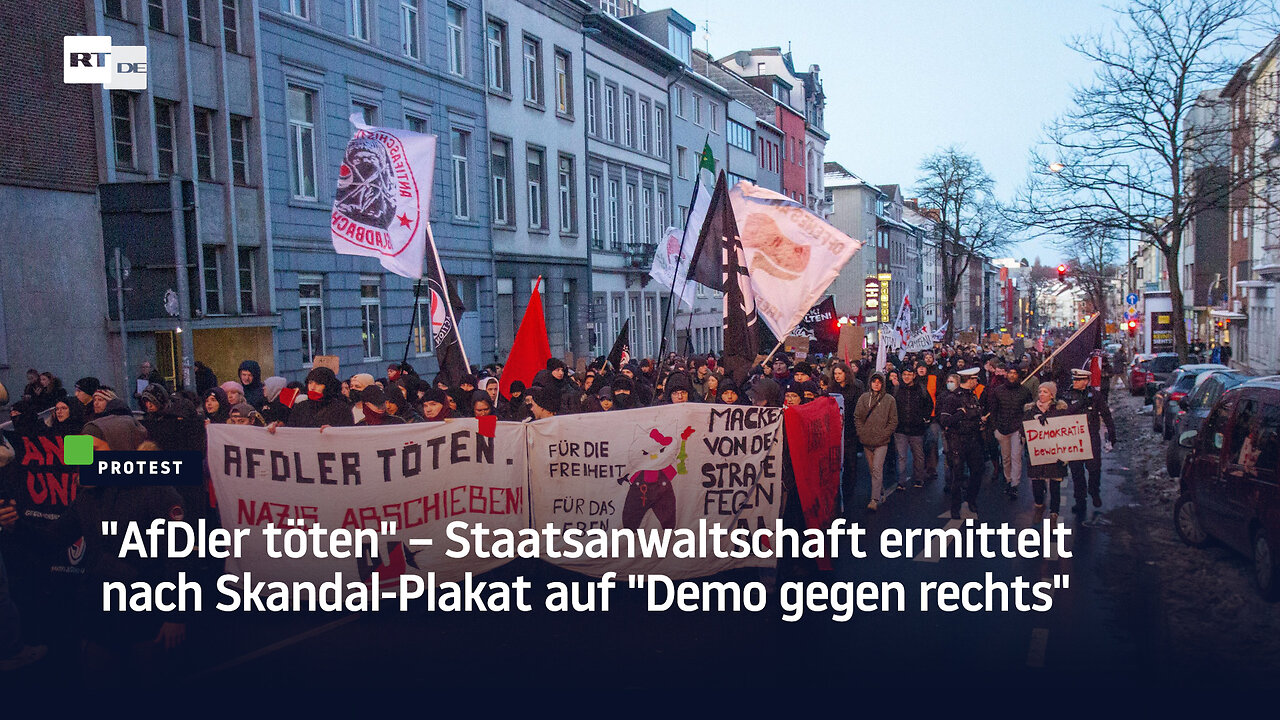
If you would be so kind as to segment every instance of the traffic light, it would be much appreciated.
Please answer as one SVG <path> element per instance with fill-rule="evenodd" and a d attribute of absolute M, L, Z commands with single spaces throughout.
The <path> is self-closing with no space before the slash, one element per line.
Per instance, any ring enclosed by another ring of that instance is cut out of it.
<path fill-rule="evenodd" d="M 1136 336 L 1137 324 L 1138 324 L 1136 319 L 1129 319 L 1127 322 L 1127 328 L 1129 336 L 1132 337 Z"/>
<path fill-rule="evenodd" d="M 1065 264 L 1061 264 L 1057 267 L 1058 279 L 1062 282 L 1066 282 L 1066 276 L 1067 268 Z"/>

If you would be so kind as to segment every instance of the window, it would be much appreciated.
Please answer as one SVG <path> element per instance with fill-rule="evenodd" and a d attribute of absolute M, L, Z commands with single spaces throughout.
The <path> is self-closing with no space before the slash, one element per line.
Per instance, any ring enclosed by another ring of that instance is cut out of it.
<path fill-rule="evenodd" d="M 136 169 L 133 111 L 133 96 L 129 93 L 112 89 L 110 93 L 116 165 L 117 169 L 132 170 Z"/>
<path fill-rule="evenodd" d="M 213 149 L 212 124 L 212 111 L 196 107 L 194 115 L 195 144 L 197 176 L 200 180 L 211 181 L 215 179 Z"/>
<path fill-rule="evenodd" d="M 623 143 L 629 147 L 634 147 L 634 99 L 632 95 L 624 93 L 622 97 Z"/>
<path fill-rule="evenodd" d="M 401 0 L 400 8 L 402 53 L 407 57 L 419 60 L 420 56 L 419 38 L 420 36 L 418 0 Z"/>
<path fill-rule="evenodd" d="M 465 10 L 450 3 L 447 7 L 447 52 L 449 73 L 461 76 L 465 75 Z"/>
<path fill-rule="evenodd" d="M 526 102 L 542 105 L 541 50 L 541 42 L 534 38 L 525 35 L 522 45 L 524 77 L 524 98 Z"/>
<path fill-rule="evenodd" d="M 652 217 L 652 188 L 648 187 L 644 187 L 641 193 L 640 216 L 640 238 L 641 242 L 651 243 L 655 241 L 655 236 L 651 229 Z"/>
<path fill-rule="evenodd" d="M 669 221 L 667 213 L 667 194 L 660 190 L 657 195 L 657 221 L 660 229 L 665 229 Z"/>
<path fill-rule="evenodd" d="M 487 64 L 486 68 L 488 85 L 491 90 L 502 92 L 509 92 L 507 70 L 508 66 L 507 33 L 506 25 L 494 20 L 489 20 L 486 31 Z"/>
<path fill-rule="evenodd" d="M 682 118 L 685 117 L 685 107 L 684 88 L 680 86 L 676 86 L 672 95 L 672 108 L 675 115 Z"/>
<path fill-rule="evenodd" d="M 601 248 L 600 205 L 600 179 L 592 174 L 589 178 L 589 232 L 593 248 Z"/>
<path fill-rule="evenodd" d="M 668 48 L 674 55 L 682 60 L 685 64 L 689 64 L 691 60 L 691 35 L 685 32 L 672 23 L 668 23 Z"/>
<path fill-rule="evenodd" d="M 165 13 L 164 0 L 146 0 L 149 28 L 163 32 L 165 29 Z"/>
<path fill-rule="evenodd" d="M 702 96 L 697 93 L 692 93 L 692 99 L 693 121 L 696 125 L 703 126 Z"/>
<path fill-rule="evenodd" d="M 687 178 L 688 176 L 686 167 L 688 151 L 684 146 L 677 146 L 676 159 L 678 177 L 682 178 Z"/>
<path fill-rule="evenodd" d="M 302 277 L 299 282 L 299 300 L 302 362 L 304 366 L 311 367 L 314 356 L 325 354 L 323 311 L 321 281 L 319 277 Z"/>
<path fill-rule="evenodd" d="M 587 124 L 588 134 L 597 135 L 597 118 L 596 95 L 597 82 L 594 78 L 588 77 L 586 81 Z"/>
<path fill-rule="evenodd" d="M 666 144 L 666 111 L 664 107 L 656 106 L 654 140 L 658 157 L 665 158 L 667 153 Z"/>
<path fill-rule="evenodd" d="M 367 42 L 370 38 L 369 27 L 370 23 L 369 0 L 347 0 L 350 24 L 349 36 Z"/>
<path fill-rule="evenodd" d="M 468 154 L 469 132 L 453 129 L 450 134 L 451 142 L 454 206 L 454 216 L 458 219 L 470 219 L 469 208 L 469 192 L 468 173 L 469 169 Z"/>
<path fill-rule="evenodd" d="M 570 67 L 571 63 L 571 57 L 568 53 L 557 50 L 555 54 L 556 107 L 558 113 L 567 115 L 572 114 L 572 83 Z"/>
<path fill-rule="evenodd" d="M 365 360 L 378 360 L 382 358 L 380 301 L 379 282 L 378 277 L 362 277 L 360 302 L 361 312 L 361 330 L 362 346 Z"/>
<path fill-rule="evenodd" d="M 530 147 L 527 151 L 527 174 L 528 228 L 536 230 L 546 229 L 544 213 L 545 209 L 545 191 L 546 183 L 545 156 L 544 151 Z"/>
<path fill-rule="evenodd" d="M 576 181 L 573 158 L 566 156 L 560 156 L 558 172 L 559 226 L 562 233 L 576 233 Z"/>
<path fill-rule="evenodd" d="M 708 103 L 710 122 L 710 131 L 717 134 L 721 131 L 720 112 L 720 106 L 709 101 Z"/>
<path fill-rule="evenodd" d="M 646 100 L 641 99 L 638 104 L 638 109 L 639 147 L 643 152 L 647 153 L 651 151 L 649 134 L 650 114 L 650 103 Z"/>
<path fill-rule="evenodd" d="M 412 344 L 415 356 L 430 355 L 432 335 L 430 319 L 430 297 L 419 297 L 414 312 L 412 327 Z"/>
<path fill-rule="evenodd" d="M 615 122 L 616 118 L 615 105 L 615 99 L 616 91 L 614 87 L 606 85 L 604 89 L 604 113 L 605 135 L 606 139 L 611 141 L 615 140 L 616 127 Z"/>
<path fill-rule="evenodd" d="M 288 14 L 304 19 L 309 19 L 309 4 L 310 0 L 284 0 L 283 5 L 283 11 Z"/>
<path fill-rule="evenodd" d="M 124 0 L 104 0 L 104 14 L 110 17 L 121 19 L 127 19 L 125 13 L 125 4 Z"/>
<path fill-rule="evenodd" d="M 511 202 L 510 189 L 512 185 L 511 173 L 512 169 L 510 158 L 510 144 L 507 140 L 493 139 L 491 145 L 491 160 L 490 164 L 492 179 L 492 188 L 493 198 L 492 202 L 493 224 L 504 226 L 511 225 Z"/>
<path fill-rule="evenodd" d="M 781 81 L 776 81 L 773 83 L 772 94 L 773 98 L 783 103 L 788 103 L 789 99 L 789 91 L 785 85 Z"/>
<path fill-rule="evenodd" d="M 638 233 L 636 210 L 636 189 L 634 185 L 627 184 L 625 188 L 625 207 L 628 242 L 635 243 L 641 242 Z"/>
<path fill-rule="evenodd" d="M 609 226 L 609 249 L 616 250 L 620 248 L 619 235 L 619 192 L 618 181 L 609 180 L 609 195 L 608 199 L 609 207 L 609 214 L 608 218 Z"/>
<path fill-rule="evenodd" d="M 426 118 L 410 114 L 405 114 L 405 128 L 413 132 L 425 134 L 429 132 L 429 124 Z"/>
<path fill-rule="evenodd" d="M 162 100 L 156 100 L 154 104 L 158 173 L 162 176 L 168 176 L 173 174 L 175 169 L 175 144 L 173 104 Z"/>
<path fill-rule="evenodd" d="M 252 248 L 238 248 L 237 253 L 238 262 L 237 267 L 239 283 L 239 313 L 244 314 L 252 314 L 255 310 L 255 270 L 256 250 Z"/>
<path fill-rule="evenodd" d="M 203 16 L 203 0 L 188 0 L 187 7 L 187 17 L 188 39 L 193 42 L 204 43 Z"/>
<path fill-rule="evenodd" d="M 237 184 L 244 185 L 248 184 L 247 128 L 248 124 L 248 118 L 232 115 L 230 121 L 230 153 L 233 181 Z"/>
<path fill-rule="evenodd" d="M 291 165 L 291 190 L 294 198 L 312 200 L 316 199 L 316 179 L 314 105 L 315 93 L 311 90 L 290 84 L 287 93 L 287 101 L 290 133 Z"/>
<path fill-rule="evenodd" d="M 228 52 L 239 53 L 238 37 L 238 0 L 221 0 L 225 48 Z"/>
<path fill-rule="evenodd" d="M 733 120 L 728 121 L 727 139 L 728 143 L 733 146 L 748 152 L 752 152 L 753 147 L 752 134 L 752 130 L 746 126 Z"/>
<path fill-rule="evenodd" d="M 205 315 L 217 315 L 222 314 L 222 308 L 220 287 L 221 281 L 220 250 L 217 246 L 205 245 L 202 249 Z"/>
<path fill-rule="evenodd" d="M 351 113 L 355 114 L 359 114 L 363 122 L 367 125 L 373 126 L 377 124 L 378 114 L 378 109 L 375 105 L 363 102 L 353 101 L 351 105 Z"/>

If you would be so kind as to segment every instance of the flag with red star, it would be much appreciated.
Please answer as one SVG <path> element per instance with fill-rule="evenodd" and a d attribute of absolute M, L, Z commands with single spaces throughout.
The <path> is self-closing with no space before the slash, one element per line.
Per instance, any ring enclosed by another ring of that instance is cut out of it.
<path fill-rule="evenodd" d="M 350 118 L 356 130 L 347 147 L 337 174 L 338 178 L 331 214 L 331 237 L 336 253 L 377 257 L 384 268 L 399 275 L 415 279 L 422 277 L 428 230 L 428 222 L 436 152 L 437 137 L 396 128 L 371 127 L 362 123 L 359 114 Z"/>

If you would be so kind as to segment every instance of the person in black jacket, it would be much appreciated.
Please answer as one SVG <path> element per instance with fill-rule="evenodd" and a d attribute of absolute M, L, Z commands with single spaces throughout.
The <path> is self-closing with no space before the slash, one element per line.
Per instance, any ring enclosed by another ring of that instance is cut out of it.
<path fill-rule="evenodd" d="M 865 391 L 865 387 L 847 363 L 837 361 L 832 368 L 832 392 L 841 395 L 843 399 L 844 454 L 842 468 L 842 494 L 847 508 L 852 497 L 857 475 L 857 457 L 862 448 L 857 436 L 854 413 L 858 400 Z"/>
<path fill-rule="evenodd" d="M 256 408 L 260 408 L 265 402 L 264 388 L 259 363 L 253 360 L 245 360 L 240 364 L 238 374 L 243 390 L 244 401 L 252 405 Z"/>
<path fill-rule="evenodd" d="M 1086 414 L 1094 457 L 1089 460 L 1076 460 L 1068 463 L 1072 478 L 1075 501 L 1072 511 L 1079 515 L 1085 511 L 1085 494 L 1091 495 L 1093 507 L 1100 507 L 1101 452 L 1103 448 L 1100 435 L 1101 425 L 1105 423 L 1110 445 L 1118 442 L 1114 421 L 1105 397 L 1099 391 L 1089 387 L 1090 371 L 1075 368 L 1071 372 L 1073 385 L 1062 393 L 1062 400 L 1068 405 L 1068 414 Z"/>
<path fill-rule="evenodd" d="M 307 399 L 296 403 L 290 413 L 287 423 L 287 427 L 304 427 L 323 428 L 331 426 L 341 427 L 354 425 L 354 418 L 350 407 L 341 395 L 341 384 L 332 370 L 326 367 L 318 367 L 312 369 L 306 378 L 307 390 Z M 274 426 L 269 426 L 269 430 L 274 430 Z"/>
<path fill-rule="evenodd" d="M 949 392 L 941 396 L 938 403 L 938 417 L 945 434 L 946 452 L 952 519 L 959 519 L 962 499 L 968 503 L 972 512 L 977 512 L 976 500 L 985 469 L 982 442 L 983 408 L 974 391 L 978 384 L 978 368 L 970 368 L 949 376 L 947 384 Z"/>
<path fill-rule="evenodd" d="M 922 383 L 917 381 L 914 369 L 908 366 L 901 371 L 901 382 L 895 395 L 898 409 L 898 425 L 894 436 L 897 455 L 897 469 L 899 485 L 906 488 L 906 467 L 908 450 L 912 458 L 914 487 L 919 488 L 932 479 L 924 448 L 924 436 L 932 420 L 934 402 Z M 936 462 L 932 468 L 936 473 Z"/>
<path fill-rule="evenodd" d="M 1016 499 L 1023 472 L 1024 445 L 1022 431 L 1022 422 L 1026 406 L 1034 400 L 1031 391 L 1022 384 L 1022 377 L 1018 368 L 1011 365 L 1006 368 L 1004 381 L 995 380 L 982 397 L 994 432 L 994 438 L 998 444 L 1004 476 L 1007 484 L 1006 493 L 1010 500 Z"/>

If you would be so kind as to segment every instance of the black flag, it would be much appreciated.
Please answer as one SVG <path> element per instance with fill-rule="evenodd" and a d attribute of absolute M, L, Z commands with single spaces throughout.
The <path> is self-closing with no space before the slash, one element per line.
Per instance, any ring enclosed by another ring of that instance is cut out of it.
<path fill-rule="evenodd" d="M 620 369 L 631 360 L 631 355 L 629 345 L 629 318 L 621 328 L 618 334 L 611 350 L 607 358 L 607 362 L 615 371 Z"/>
<path fill-rule="evenodd" d="M 725 174 L 721 171 L 690 264 L 687 277 L 707 287 L 724 292 L 724 365 L 726 370 L 737 382 L 743 382 L 758 353 L 755 303 L 738 228 L 731 204 Z"/>
<path fill-rule="evenodd" d="M 434 350 L 441 373 L 450 387 L 457 387 L 460 378 L 470 371 L 458 330 L 454 306 L 455 296 L 440 264 L 433 237 L 428 229 L 428 245 L 426 259 L 426 282 L 430 292 L 429 303 L 430 319 Z"/>
<path fill-rule="evenodd" d="M 1087 369 L 1086 364 L 1092 352 L 1101 347 L 1102 331 L 1099 314 L 1095 313 L 1081 328 L 1055 350 L 1036 371 L 1047 368 L 1051 373 L 1051 379 L 1069 382 L 1071 369 Z"/>

